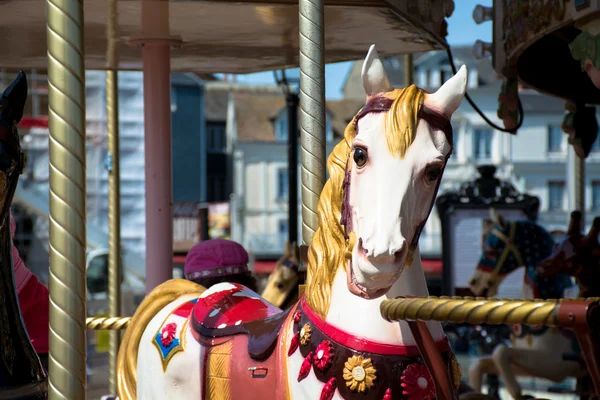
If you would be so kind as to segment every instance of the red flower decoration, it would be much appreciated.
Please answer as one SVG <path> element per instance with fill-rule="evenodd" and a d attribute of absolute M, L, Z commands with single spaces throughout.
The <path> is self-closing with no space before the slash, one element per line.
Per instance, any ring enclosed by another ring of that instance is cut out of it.
<path fill-rule="evenodd" d="M 323 340 L 318 346 L 315 351 L 314 362 L 315 367 L 322 371 L 331 365 L 332 360 L 333 356 L 333 352 L 331 344 L 328 340 Z"/>
<path fill-rule="evenodd" d="M 332 377 L 324 386 L 321 393 L 320 398 L 319 400 L 331 400 L 333 397 L 337 388 L 336 385 L 336 381 L 335 377 Z"/>
<path fill-rule="evenodd" d="M 292 338 L 288 352 L 288 357 L 289 357 L 294 354 L 294 353 L 297 349 L 299 345 L 299 341 L 300 337 L 299 332 L 296 332 Z"/>
<path fill-rule="evenodd" d="M 312 357 L 313 353 L 311 351 L 306 357 L 303 362 L 300 368 L 300 370 L 298 376 L 298 382 L 299 382 L 308 376 L 309 373 L 311 369 L 312 363 Z"/>
<path fill-rule="evenodd" d="M 301 312 L 298 310 L 297 310 L 294 315 L 293 319 L 296 324 L 300 322 L 301 316 Z"/>
<path fill-rule="evenodd" d="M 392 392 L 390 388 L 387 388 L 383 398 L 383 400 L 392 400 Z"/>
<path fill-rule="evenodd" d="M 431 400 L 436 398 L 436 393 L 434 384 L 430 374 L 425 364 L 413 363 L 406 368 L 401 378 L 401 385 L 403 389 L 403 393 L 407 398 L 409 400 Z"/>
<path fill-rule="evenodd" d="M 170 323 L 166 325 L 165 325 L 161 331 L 161 341 L 162 345 L 166 347 L 170 346 L 174 339 L 176 331 L 177 325 L 176 323 Z"/>

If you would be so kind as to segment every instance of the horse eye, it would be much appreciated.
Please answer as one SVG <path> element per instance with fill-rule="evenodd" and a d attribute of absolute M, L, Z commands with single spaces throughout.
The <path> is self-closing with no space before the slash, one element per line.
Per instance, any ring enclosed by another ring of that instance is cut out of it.
<path fill-rule="evenodd" d="M 354 151 L 353 157 L 354 161 L 359 168 L 363 168 L 366 163 L 368 158 L 366 149 L 360 147 L 356 147 Z"/>
<path fill-rule="evenodd" d="M 434 164 L 436 165 L 430 165 L 426 167 L 425 172 L 425 176 L 426 180 L 430 183 L 438 180 L 440 177 L 442 173 L 442 166 L 438 164 Z"/>

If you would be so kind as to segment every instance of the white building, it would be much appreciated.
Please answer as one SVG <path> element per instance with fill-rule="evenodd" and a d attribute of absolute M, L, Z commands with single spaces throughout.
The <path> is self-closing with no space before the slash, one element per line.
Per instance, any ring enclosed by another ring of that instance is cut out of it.
<path fill-rule="evenodd" d="M 474 180 L 477 176 L 477 165 L 496 164 L 498 178 L 512 182 L 519 191 L 538 196 L 541 202 L 539 221 L 550 230 L 564 230 L 568 221 L 568 214 L 573 208 L 572 184 L 573 178 L 567 165 L 572 152 L 560 127 L 564 114 L 563 101 L 525 89 L 520 94 L 525 113 L 524 123 L 516 136 L 494 130 L 474 110 L 465 99 L 453 119 L 455 150 L 446 169 L 440 192 L 455 189 L 462 183 Z M 280 255 L 287 237 L 287 128 L 285 102 L 278 87 L 230 86 L 224 89 L 230 92 L 227 117 L 228 133 L 233 159 L 232 238 L 241 242 L 257 255 L 270 256 Z M 474 60 L 469 47 L 453 48 L 456 66 L 464 64 L 470 69 L 468 94 L 490 120 L 502 126 L 496 115 L 501 83 L 497 78 L 488 59 Z M 345 100 L 328 102 L 328 132 L 327 155 L 340 138 L 346 125 L 364 103 L 364 92 L 360 75 L 363 62 L 357 62 L 350 71 L 343 89 Z M 432 91 L 452 75 L 445 52 L 432 52 L 414 56 L 416 85 Z M 596 141 L 592 154 L 586 160 L 586 207 L 588 225 L 595 211 L 600 214 L 600 141 Z M 420 241 L 421 250 L 425 258 L 439 258 L 441 251 L 441 224 L 434 208 Z M 384 64 L 394 87 L 403 87 L 403 59 L 399 57 L 385 60 Z"/>
<path fill-rule="evenodd" d="M 119 77 L 119 97 L 121 184 L 121 225 L 122 245 L 124 249 L 123 262 L 130 276 L 136 276 L 142 283 L 145 271 L 145 203 L 144 172 L 144 137 L 142 72 L 120 72 Z M 38 125 L 28 129 L 21 129 L 23 148 L 27 155 L 27 163 L 15 197 L 15 204 L 21 204 L 40 217 L 35 219 L 34 240 L 36 247 L 27 264 L 43 281 L 47 281 L 48 267 L 48 221 L 49 165 L 48 142 L 49 131 L 39 121 L 47 120 L 47 76 L 29 72 L 30 99 L 24 114 L 38 121 Z M 107 247 L 108 239 L 108 191 L 105 75 L 104 71 L 86 71 L 86 152 L 88 249 Z M 2 78 L 11 79 L 11 73 L 7 72 Z"/>
<path fill-rule="evenodd" d="M 232 226 L 232 239 L 242 243 L 259 258 L 271 258 L 280 256 L 288 236 L 288 188 L 287 111 L 284 98 L 280 89 L 276 87 L 262 87 L 239 85 L 226 85 L 219 83 L 224 91 L 230 92 L 227 113 L 227 128 L 233 165 Z M 342 136 L 346 125 L 362 105 L 359 101 L 345 100 L 328 102 L 327 129 L 327 155 Z M 214 88 L 208 89 L 212 85 L 207 82 L 207 102 L 211 101 L 209 97 Z M 298 238 L 301 238 L 301 208 L 299 207 L 299 221 Z M 301 185 L 298 180 L 298 201 L 300 201 Z"/>

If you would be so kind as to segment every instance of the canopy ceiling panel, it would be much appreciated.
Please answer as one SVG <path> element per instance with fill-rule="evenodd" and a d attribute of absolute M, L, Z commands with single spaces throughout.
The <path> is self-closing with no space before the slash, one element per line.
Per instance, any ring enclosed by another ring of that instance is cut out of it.
<path fill-rule="evenodd" d="M 142 34 L 142 10 L 160 10 L 169 26 L 169 34 L 181 40 L 181 44 L 172 50 L 172 71 L 208 73 L 246 73 L 298 66 L 299 20 L 297 3 L 284 0 L 276 4 L 272 2 L 216 1 L 170 1 L 165 9 L 165 2 L 132 0 L 119 0 L 118 30 L 115 34 L 119 44 L 120 61 L 119 68 L 125 70 L 138 70 L 142 68 L 140 41 Z M 381 0 L 377 1 L 337 0 L 326 0 L 325 21 L 326 63 L 361 59 L 372 43 L 377 44 L 378 52 L 384 56 L 445 48 L 445 17 L 452 13 L 454 3 L 450 0 Z M 0 35 L 3 39 L 3 45 L 0 49 L 0 66 L 7 68 L 46 68 L 46 2 L 42 0 L 5 0 L 0 3 Z M 86 69 L 105 69 L 107 42 L 107 0 L 84 0 Z M 151 29 L 146 28 L 145 37 L 150 39 L 158 34 Z"/>

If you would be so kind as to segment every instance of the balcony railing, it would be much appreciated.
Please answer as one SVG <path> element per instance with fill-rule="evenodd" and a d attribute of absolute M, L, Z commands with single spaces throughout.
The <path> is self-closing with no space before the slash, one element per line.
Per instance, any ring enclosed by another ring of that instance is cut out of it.
<path fill-rule="evenodd" d="M 187 251 L 198 242 L 202 240 L 202 221 L 200 209 L 200 203 L 189 202 L 191 203 L 175 203 L 173 206 L 173 243 L 175 251 Z"/>

